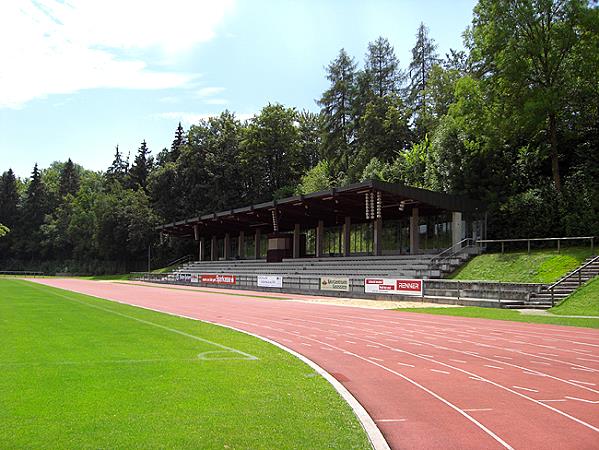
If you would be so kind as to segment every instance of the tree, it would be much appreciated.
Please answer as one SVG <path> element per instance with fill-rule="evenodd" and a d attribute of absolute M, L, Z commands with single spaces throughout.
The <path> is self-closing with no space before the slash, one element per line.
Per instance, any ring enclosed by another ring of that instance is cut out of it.
<path fill-rule="evenodd" d="M 59 186 L 59 197 L 64 198 L 68 194 L 75 195 L 79 189 L 80 183 L 80 175 L 77 169 L 70 158 L 64 165 L 60 173 Z"/>
<path fill-rule="evenodd" d="M 0 178 L 0 222 L 10 227 L 14 226 L 16 224 L 18 216 L 18 210 L 19 196 L 17 188 L 17 181 L 13 171 L 10 168 L 8 171 L 4 172 Z"/>
<path fill-rule="evenodd" d="M 434 65 L 438 63 L 439 59 L 436 50 L 437 47 L 433 39 L 429 37 L 427 27 L 421 22 L 416 34 L 416 43 L 412 51 L 412 59 L 409 66 L 409 75 L 410 79 L 409 92 L 409 100 L 416 114 L 416 128 L 419 139 L 422 139 L 429 129 L 429 124 L 427 98 L 427 86 L 430 72 Z"/>
<path fill-rule="evenodd" d="M 150 151 L 148 148 L 145 140 L 143 140 L 141 144 L 132 166 L 128 174 L 128 186 L 133 189 L 141 188 L 145 191 L 147 187 L 147 180 L 153 164 L 153 160 L 150 156 Z"/>
<path fill-rule="evenodd" d="M 481 0 L 474 10 L 474 17 L 469 36 L 472 57 L 479 73 L 483 74 L 495 92 L 510 109 L 508 114 L 520 119 L 530 134 L 544 133 L 550 159 L 553 181 L 557 191 L 561 190 L 560 158 L 564 150 L 560 148 L 559 135 L 564 112 L 570 99 L 569 92 L 573 79 L 571 67 L 568 63 L 572 55 L 576 53 L 576 47 L 581 41 L 581 19 L 589 9 L 588 0 Z M 507 120 L 515 120 L 508 116 Z"/>
<path fill-rule="evenodd" d="M 338 56 L 327 68 L 327 78 L 330 83 L 330 87 L 323 94 L 318 104 L 321 108 L 321 112 L 323 119 L 323 154 L 330 161 L 334 171 L 347 174 L 351 162 L 355 153 L 355 145 L 354 134 L 355 126 L 354 105 L 356 94 L 355 76 L 356 72 L 356 63 L 342 48 Z"/>
<path fill-rule="evenodd" d="M 182 126 L 180 121 L 175 133 L 175 138 L 172 143 L 171 147 L 170 156 L 170 161 L 175 162 L 178 158 L 180 153 L 180 149 L 186 142 L 185 134 Z"/>
<path fill-rule="evenodd" d="M 364 72 L 372 95 L 379 98 L 398 93 L 403 78 L 403 74 L 400 69 L 398 60 L 395 55 L 393 47 L 386 38 L 380 37 L 368 44 L 368 51 L 366 55 L 365 68 Z"/>
<path fill-rule="evenodd" d="M 42 180 L 41 174 L 36 163 L 32 172 L 31 178 L 28 184 L 24 202 L 23 204 L 22 221 L 19 227 L 19 243 L 23 253 L 31 255 L 38 255 L 41 238 L 41 232 L 40 227 L 44 222 L 45 216 L 50 210 L 49 197 L 47 189 Z"/>
<path fill-rule="evenodd" d="M 128 161 L 124 161 L 118 145 L 115 148 L 115 155 L 112 163 L 107 170 L 106 175 L 107 180 L 111 182 L 115 181 L 120 183 L 121 185 L 124 184 L 128 173 L 129 167 Z"/>

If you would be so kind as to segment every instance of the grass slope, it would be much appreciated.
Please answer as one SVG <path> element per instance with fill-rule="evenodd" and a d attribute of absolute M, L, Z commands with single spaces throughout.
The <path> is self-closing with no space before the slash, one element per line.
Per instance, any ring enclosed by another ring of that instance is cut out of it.
<path fill-rule="evenodd" d="M 518 311 L 504 309 L 475 307 L 449 308 L 402 308 L 397 311 L 406 312 L 425 313 L 439 315 L 467 317 L 523 322 L 583 327 L 592 328 L 599 328 L 599 318 L 592 318 L 588 319 L 563 317 L 546 315 L 528 315 L 522 314 Z"/>
<path fill-rule="evenodd" d="M 563 302 L 559 305 L 549 310 L 551 312 L 558 315 L 590 315 L 599 316 L 599 278 L 595 278 L 578 289 Z"/>
<path fill-rule="evenodd" d="M 366 436 L 349 407 L 326 381 L 307 366 L 282 350 L 255 338 L 220 327 L 17 280 L 1 279 L 0 284 L 0 404 L 0 446 L 4 448 L 106 448 L 115 449 L 188 448 L 217 449 L 294 448 L 370 448 Z M 256 356 L 258 360 L 249 360 L 238 353 L 225 351 L 195 336 Z M 203 361 L 198 354 L 214 359 Z"/>
<path fill-rule="evenodd" d="M 555 250 L 532 250 L 530 256 L 526 251 L 518 252 L 483 254 L 475 257 L 449 277 L 458 280 L 481 280 L 530 283 L 549 283 L 557 280 L 568 272 L 579 266 L 587 257 L 591 256 L 590 247 L 582 248 L 574 247 L 572 248 L 565 248 L 559 253 Z"/>

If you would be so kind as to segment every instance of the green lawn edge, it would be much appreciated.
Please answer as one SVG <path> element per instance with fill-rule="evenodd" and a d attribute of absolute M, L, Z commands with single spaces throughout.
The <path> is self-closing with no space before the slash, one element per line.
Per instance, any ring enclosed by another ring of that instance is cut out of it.
<path fill-rule="evenodd" d="M 599 276 L 589 281 L 579 288 L 562 302 L 558 305 L 550 309 L 549 312 L 558 315 L 574 315 L 599 316 Z"/>

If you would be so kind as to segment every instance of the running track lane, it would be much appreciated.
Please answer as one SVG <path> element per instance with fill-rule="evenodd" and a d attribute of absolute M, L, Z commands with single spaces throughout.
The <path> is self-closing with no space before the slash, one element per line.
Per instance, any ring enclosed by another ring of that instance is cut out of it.
<path fill-rule="evenodd" d="M 329 372 L 351 392 L 374 419 L 392 448 L 468 448 L 587 449 L 599 447 L 599 330 L 419 314 L 239 296 L 245 292 L 211 289 L 59 279 L 40 279 L 31 281 L 111 300 L 182 315 L 237 328 L 277 341 L 312 360 Z M 307 297 L 277 293 L 272 296 L 294 299 Z"/>

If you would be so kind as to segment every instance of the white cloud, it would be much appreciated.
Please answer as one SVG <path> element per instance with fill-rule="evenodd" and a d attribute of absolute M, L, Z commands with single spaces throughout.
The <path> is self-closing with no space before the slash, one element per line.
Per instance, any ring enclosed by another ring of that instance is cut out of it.
<path fill-rule="evenodd" d="M 212 98 L 204 100 L 204 103 L 212 105 L 225 105 L 229 103 L 230 102 L 226 99 L 220 98 Z"/>
<path fill-rule="evenodd" d="M 84 89 L 99 88 L 162 89 L 188 86 L 197 78 L 197 74 L 151 69 L 148 63 L 150 53 L 162 55 L 166 57 L 188 51 L 194 46 L 212 39 L 225 16 L 233 7 L 233 0 L 172 0 L 168 2 L 108 0 L 95 1 L 77 0 L 13 0 L 0 3 L 0 107 L 18 108 L 30 100 L 53 94 L 71 93 Z"/>
<path fill-rule="evenodd" d="M 209 97 L 223 92 L 226 89 L 222 87 L 205 87 L 200 89 L 195 93 L 196 97 L 201 98 Z"/>
<path fill-rule="evenodd" d="M 183 112 L 164 112 L 153 115 L 157 118 L 178 121 L 180 121 L 184 126 L 188 127 L 191 125 L 197 124 L 200 120 L 206 120 L 211 117 L 215 117 L 221 114 L 219 113 L 205 113 Z M 250 119 L 254 117 L 254 113 L 247 113 L 239 114 L 235 113 L 235 117 L 242 122 Z"/>

